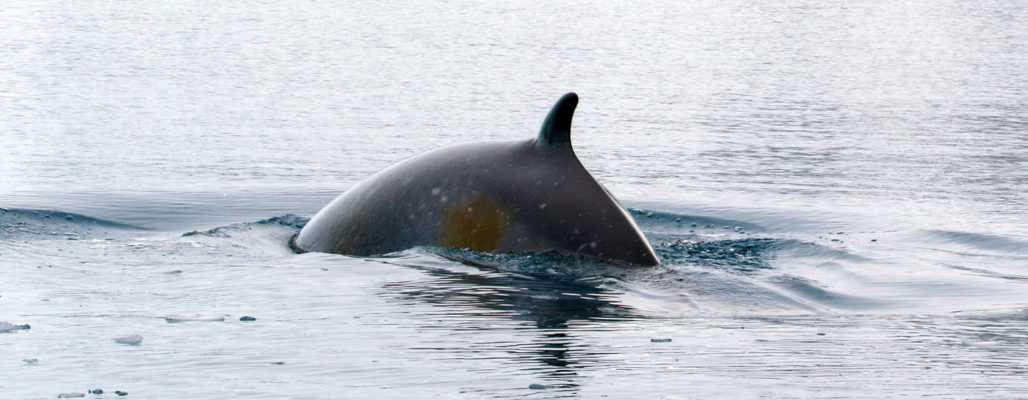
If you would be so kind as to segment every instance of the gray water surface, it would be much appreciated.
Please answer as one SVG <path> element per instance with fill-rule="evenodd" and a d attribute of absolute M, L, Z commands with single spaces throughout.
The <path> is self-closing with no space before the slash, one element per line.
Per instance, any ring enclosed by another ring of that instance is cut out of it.
<path fill-rule="evenodd" d="M 14 0 L 0 7 L 0 320 L 32 327 L 0 334 L 0 398 L 45 399 L 93 388 L 128 391 L 130 398 L 905 398 L 1026 398 L 1028 388 L 1028 74 L 1028 3 L 999 1 L 593 2 L 424 2 L 397 6 L 372 2 L 67 2 Z M 287 241 L 320 207 L 359 180 L 403 158 L 440 146 L 479 140 L 518 140 L 534 136 L 551 103 L 568 90 L 581 96 L 572 136 L 580 160 L 631 211 L 665 263 L 657 269 L 626 270 L 589 261 L 525 255 L 494 255 L 421 248 L 373 258 L 291 253 Z M 144 337 L 136 347 L 112 340 L 133 333 Z"/>

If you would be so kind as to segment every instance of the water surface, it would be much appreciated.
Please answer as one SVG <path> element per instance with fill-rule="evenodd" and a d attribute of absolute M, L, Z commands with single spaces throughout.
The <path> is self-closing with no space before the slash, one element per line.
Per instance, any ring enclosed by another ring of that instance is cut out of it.
<path fill-rule="evenodd" d="M 1028 7 L 1015 2 L 904 1 L 900 2 L 564 2 L 560 4 L 439 2 L 411 5 L 244 2 L 235 3 L 104 1 L 67 3 L 15 0 L 0 11 L 0 321 L 32 327 L 0 334 L 0 392 L 13 398 L 45 399 L 97 387 L 145 398 L 884 398 L 1028 398 L 1028 77 Z M 581 95 L 572 138 L 584 165 L 629 208 L 665 263 L 660 268 L 627 270 L 586 260 L 524 255 L 492 255 L 422 248 L 371 258 L 291 253 L 286 242 L 323 204 L 364 177 L 398 160 L 438 146 L 478 140 L 515 140 L 533 137 L 551 103 L 568 90 Z M 133 333 L 145 338 L 137 347 L 112 341 Z"/>

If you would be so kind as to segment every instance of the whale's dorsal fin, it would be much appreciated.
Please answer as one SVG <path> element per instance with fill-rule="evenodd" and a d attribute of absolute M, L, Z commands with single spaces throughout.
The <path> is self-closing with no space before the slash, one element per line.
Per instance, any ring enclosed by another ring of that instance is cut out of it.
<path fill-rule="evenodd" d="M 538 144 L 548 145 L 564 143 L 570 143 L 570 133 L 573 115 L 578 102 L 578 97 L 574 92 L 570 92 L 561 97 L 552 108 L 544 121 L 536 140 Z"/>

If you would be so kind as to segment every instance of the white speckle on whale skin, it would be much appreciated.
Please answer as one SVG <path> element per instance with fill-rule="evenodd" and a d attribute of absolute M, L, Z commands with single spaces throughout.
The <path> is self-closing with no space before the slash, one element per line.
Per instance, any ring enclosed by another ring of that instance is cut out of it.
<path fill-rule="evenodd" d="M 439 187 L 433 187 L 431 190 L 431 194 L 434 196 L 436 196 L 440 194 L 441 190 Z"/>
<path fill-rule="evenodd" d="M 542 203 L 538 205 L 539 209 L 544 209 L 548 206 L 547 203 Z"/>

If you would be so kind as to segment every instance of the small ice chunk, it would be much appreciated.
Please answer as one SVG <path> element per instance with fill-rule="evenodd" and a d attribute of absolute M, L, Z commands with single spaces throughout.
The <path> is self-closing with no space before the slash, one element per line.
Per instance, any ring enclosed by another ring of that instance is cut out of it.
<path fill-rule="evenodd" d="M 69 392 L 67 393 L 61 393 L 56 397 L 61 398 L 81 398 L 85 397 L 85 393 L 75 392 Z"/>
<path fill-rule="evenodd" d="M 549 388 L 548 386 L 543 384 L 533 383 L 534 384 L 530 384 L 528 388 L 530 389 L 537 390 L 544 390 Z"/>
<path fill-rule="evenodd" d="M 128 393 L 124 391 L 116 390 L 114 393 L 118 396 L 127 396 L 128 394 Z"/>
<path fill-rule="evenodd" d="M 245 322 L 251 322 L 256 321 L 256 318 L 251 316 L 243 316 L 238 320 Z"/>
<path fill-rule="evenodd" d="M 39 360 L 36 358 L 30 358 L 26 359 L 21 360 L 27 365 L 35 365 L 39 363 Z"/>
<path fill-rule="evenodd" d="M 27 324 L 13 324 L 8 322 L 0 321 L 0 333 L 6 333 L 21 330 L 27 330 L 31 329 L 31 326 Z"/>
<path fill-rule="evenodd" d="M 134 346 L 142 344 L 143 337 L 137 334 L 132 334 L 134 335 L 130 335 L 122 337 L 114 338 L 114 342 L 121 344 Z"/>
<path fill-rule="evenodd" d="M 87 391 L 91 394 L 98 395 L 100 395 L 104 393 L 104 392 L 102 389 L 98 388 Z"/>
<path fill-rule="evenodd" d="M 224 321 L 224 316 L 209 316 L 195 315 L 191 316 L 175 315 L 169 315 L 164 318 L 167 323 L 192 322 L 219 322 Z"/>
<path fill-rule="evenodd" d="M 668 343 L 672 341 L 672 339 L 670 338 L 651 338 L 650 341 L 654 343 Z"/>

